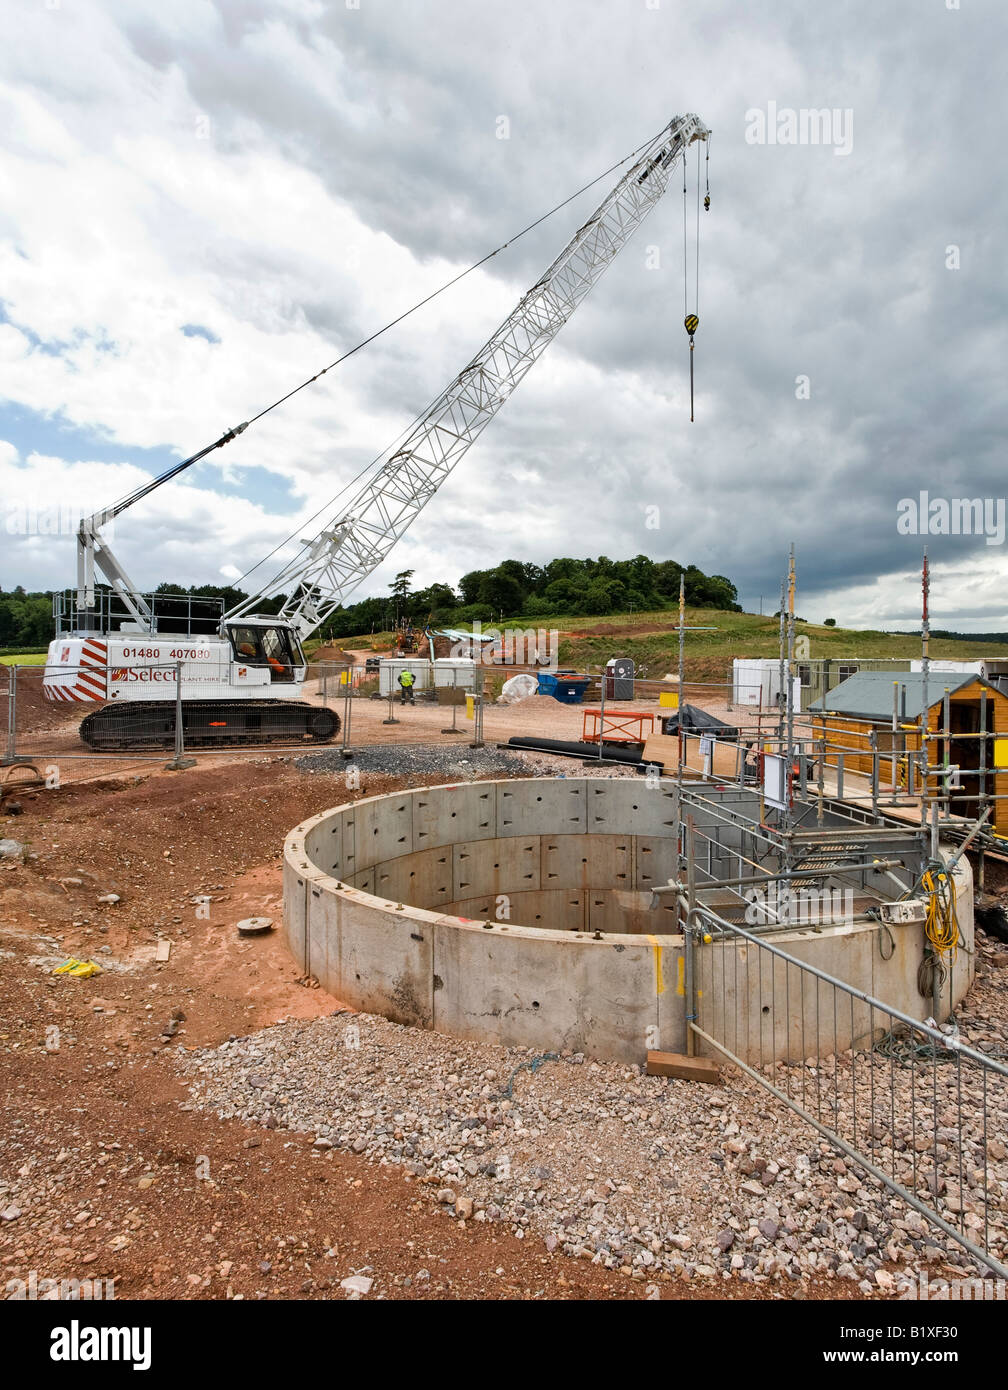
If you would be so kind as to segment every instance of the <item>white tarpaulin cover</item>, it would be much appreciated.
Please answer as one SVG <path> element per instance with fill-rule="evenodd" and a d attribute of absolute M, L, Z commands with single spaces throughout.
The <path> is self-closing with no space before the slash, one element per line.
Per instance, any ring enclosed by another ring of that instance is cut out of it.
<path fill-rule="evenodd" d="M 538 690 L 538 682 L 536 678 L 526 673 L 521 673 L 511 678 L 504 683 L 501 692 L 501 700 L 508 704 L 515 703 L 536 694 Z"/>

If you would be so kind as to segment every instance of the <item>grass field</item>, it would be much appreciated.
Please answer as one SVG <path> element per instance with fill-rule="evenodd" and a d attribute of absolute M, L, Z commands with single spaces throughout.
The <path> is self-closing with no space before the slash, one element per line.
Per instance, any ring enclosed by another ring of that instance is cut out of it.
<path fill-rule="evenodd" d="M 678 666 L 677 612 L 667 611 L 587 617 L 520 615 L 504 619 L 501 628 L 542 629 L 559 631 L 559 664 L 577 669 L 598 668 L 614 655 L 633 658 L 640 676 L 658 678 Z M 716 682 L 729 680 L 734 657 L 775 657 L 779 650 L 779 620 L 769 616 L 701 609 L 686 609 L 686 626 L 714 628 L 710 631 L 687 632 L 685 642 L 686 676 L 694 681 Z M 798 622 L 795 633 L 809 637 L 809 657 L 920 657 L 921 644 L 919 636 L 889 634 L 881 631 L 848 629 Z M 971 659 L 990 654 L 1008 654 L 1008 647 L 997 643 L 932 639 L 930 646 L 931 657 Z M 391 631 L 338 639 L 337 646 L 358 650 L 389 651 L 395 639 Z M 0 655 L 0 665 L 42 666 L 46 662 L 44 651 Z M 303 645 L 310 659 L 322 643 L 314 638 Z"/>
<path fill-rule="evenodd" d="M 640 676 L 658 678 L 678 667 L 677 611 L 667 611 L 610 615 L 603 617 L 537 616 L 533 618 L 520 615 L 505 619 L 501 627 L 558 630 L 560 664 L 577 669 L 598 668 L 615 655 L 633 658 Z M 729 681 L 734 657 L 776 657 L 779 650 L 779 620 L 768 615 L 687 608 L 686 626 L 715 628 L 714 632 L 686 632 L 685 651 L 686 677 L 696 681 Z M 913 658 L 921 656 L 920 637 L 797 622 L 795 634 L 809 638 L 809 657 Z M 990 654 L 1008 656 L 1008 647 L 998 643 L 931 639 L 930 656 L 936 659 L 973 659 Z M 339 639 L 339 645 L 353 649 L 390 650 L 394 641 L 392 632 Z"/>

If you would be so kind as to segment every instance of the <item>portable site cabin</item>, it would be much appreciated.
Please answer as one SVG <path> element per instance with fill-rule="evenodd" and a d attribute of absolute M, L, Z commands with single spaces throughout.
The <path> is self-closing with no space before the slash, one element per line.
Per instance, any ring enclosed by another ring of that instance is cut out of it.
<path fill-rule="evenodd" d="M 792 699 L 794 709 L 807 712 L 814 703 L 845 680 L 862 671 L 879 671 L 896 675 L 916 669 L 910 659 L 864 658 L 854 657 L 810 657 L 796 658 Z M 741 705 L 761 706 L 765 709 L 776 708 L 778 691 L 781 687 L 779 658 L 736 658 L 733 663 L 733 703 Z M 978 669 L 976 673 L 988 677 L 988 671 Z M 1008 661 L 1004 667 L 1008 673 Z"/>
<path fill-rule="evenodd" d="M 800 708 L 806 713 L 814 703 L 846 680 L 861 672 L 882 672 L 894 679 L 902 673 L 914 669 L 909 659 L 865 658 L 855 656 L 846 658 L 837 657 L 807 658 L 798 660 L 796 664 L 801 685 Z"/>
<path fill-rule="evenodd" d="M 958 786 L 950 792 L 951 813 L 974 818 L 980 813 L 980 765 L 985 764 L 984 794 L 992 808 L 989 823 L 998 834 L 1008 835 L 1008 696 L 990 682 L 971 672 L 930 671 L 927 692 L 929 734 L 938 734 L 941 741 L 931 743 L 930 763 L 959 766 Z M 881 758 L 880 777 L 888 782 L 887 769 L 892 754 L 899 756 L 920 749 L 924 692 L 922 672 L 892 673 L 874 671 L 857 673 L 812 704 L 809 711 L 817 740 L 825 735 L 827 745 L 826 764 L 836 766 L 839 751 L 843 750 L 845 769 L 872 775 L 872 733 Z M 979 736 L 981 725 L 981 709 L 987 733 L 1002 736 L 987 740 L 982 757 Z M 947 690 L 950 717 L 946 728 L 944 708 Z M 933 792 L 940 790 L 937 777 L 933 782 Z"/>
<path fill-rule="evenodd" d="M 732 698 L 734 704 L 760 707 L 765 710 L 777 709 L 780 692 L 783 688 L 780 676 L 780 664 L 777 659 L 765 658 L 734 658 L 733 663 L 733 685 Z M 792 677 L 792 701 L 795 709 L 800 708 L 801 696 L 801 678 L 799 673 Z"/>
<path fill-rule="evenodd" d="M 379 695 L 386 696 L 399 693 L 399 675 L 404 670 L 410 670 L 414 676 L 414 690 L 418 692 L 431 688 L 454 687 L 471 692 L 475 687 L 475 661 L 462 658 L 439 658 L 432 662 L 422 657 L 393 657 L 381 659 L 379 663 Z"/>
<path fill-rule="evenodd" d="M 943 673 L 948 671 L 971 672 L 994 685 L 1008 694 L 1008 658 L 1000 657 L 985 657 L 973 661 L 953 660 L 933 660 L 930 664 L 931 673 L 938 671 Z M 919 672 L 922 666 L 920 658 L 910 662 L 910 671 Z"/>

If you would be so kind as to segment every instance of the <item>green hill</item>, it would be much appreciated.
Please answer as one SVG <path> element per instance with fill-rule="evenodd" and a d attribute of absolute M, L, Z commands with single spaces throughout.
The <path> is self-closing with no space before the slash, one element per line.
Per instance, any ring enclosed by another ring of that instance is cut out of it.
<path fill-rule="evenodd" d="M 655 678 L 678 668 L 677 614 L 666 612 L 614 616 L 602 619 L 559 619 L 552 623 L 537 620 L 536 626 L 556 626 L 561 633 L 560 659 L 563 664 L 598 666 L 615 654 L 632 657 L 641 673 Z M 685 633 L 685 673 L 688 680 L 729 681 L 733 659 L 745 657 L 776 657 L 779 653 L 779 619 L 769 616 L 712 609 L 686 608 L 686 626 L 711 626 L 715 631 Z M 921 656 L 921 638 L 916 634 L 847 629 L 797 621 L 795 634 L 807 636 L 811 659 L 848 657 L 915 658 Z M 929 644 L 932 658 L 972 659 L 991 653 L 991 640 L 976 642 L 934 637 Z"/>
<path fill-rule="evenodd" d="M 614 655 L 633 658 L 640 675 L 658 678 L 678 668 L 677 612 L 661 611 L 588 617 L 516 615 L 505 619 L 501 627 L 555 629 L 559 632 L 559 664 L 573 668 L 599 667 Z M 688 680 L 720 683 L 730 679 L 734 657 L 777 657 L 779 650 L 779 618 L 716 609 L 686 608 L 686 626 L 711 627 L 715 631 L 685 633 L 685 673 Z M 810 658 L 844 657 L 919 658 L 922 649 L 919 634 L 847 629 L 797 621 L 796 634 L 808 637 Z M 1002 650 L 991 638 L 960 640 L 944 637 L 931 639 L 930 654 L 935 659 L 973 659 Z M 349 648 L 385 650 L 393 645 L 392 632 L 345 637 L 341 644 Z"/>

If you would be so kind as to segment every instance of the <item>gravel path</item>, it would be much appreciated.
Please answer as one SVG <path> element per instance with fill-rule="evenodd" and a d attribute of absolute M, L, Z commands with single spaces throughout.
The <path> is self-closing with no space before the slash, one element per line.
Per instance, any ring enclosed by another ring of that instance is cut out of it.
<path fill-rule="evenodd" d="M 460 1221 L 503 1222 L 514 1234 L 641 1279 L 737 1279 L 755 1284 L 812 1277 L 855 1281 L 863 1293 L 895 1293 L 929 1265 L 932 1289 L 944 1277 L 976 1277 L 966 1253 L 869 1180 L 747 1077 L 729 1071 L 724 1089 L 646 1076 L 636 1067 L 467 1042 L 347 1012 L 307 1023 L 292 1022 L 179 1059 L 196 1105 L 226 1117 L 302 1133 L 324 1154 L 347 1149 L 380 1164 L 402 1165 L 426 1188 L 430 1200 Z M 992 1213 L 1003 1229 L 1008 1168 L 992 1164 Z"/>

